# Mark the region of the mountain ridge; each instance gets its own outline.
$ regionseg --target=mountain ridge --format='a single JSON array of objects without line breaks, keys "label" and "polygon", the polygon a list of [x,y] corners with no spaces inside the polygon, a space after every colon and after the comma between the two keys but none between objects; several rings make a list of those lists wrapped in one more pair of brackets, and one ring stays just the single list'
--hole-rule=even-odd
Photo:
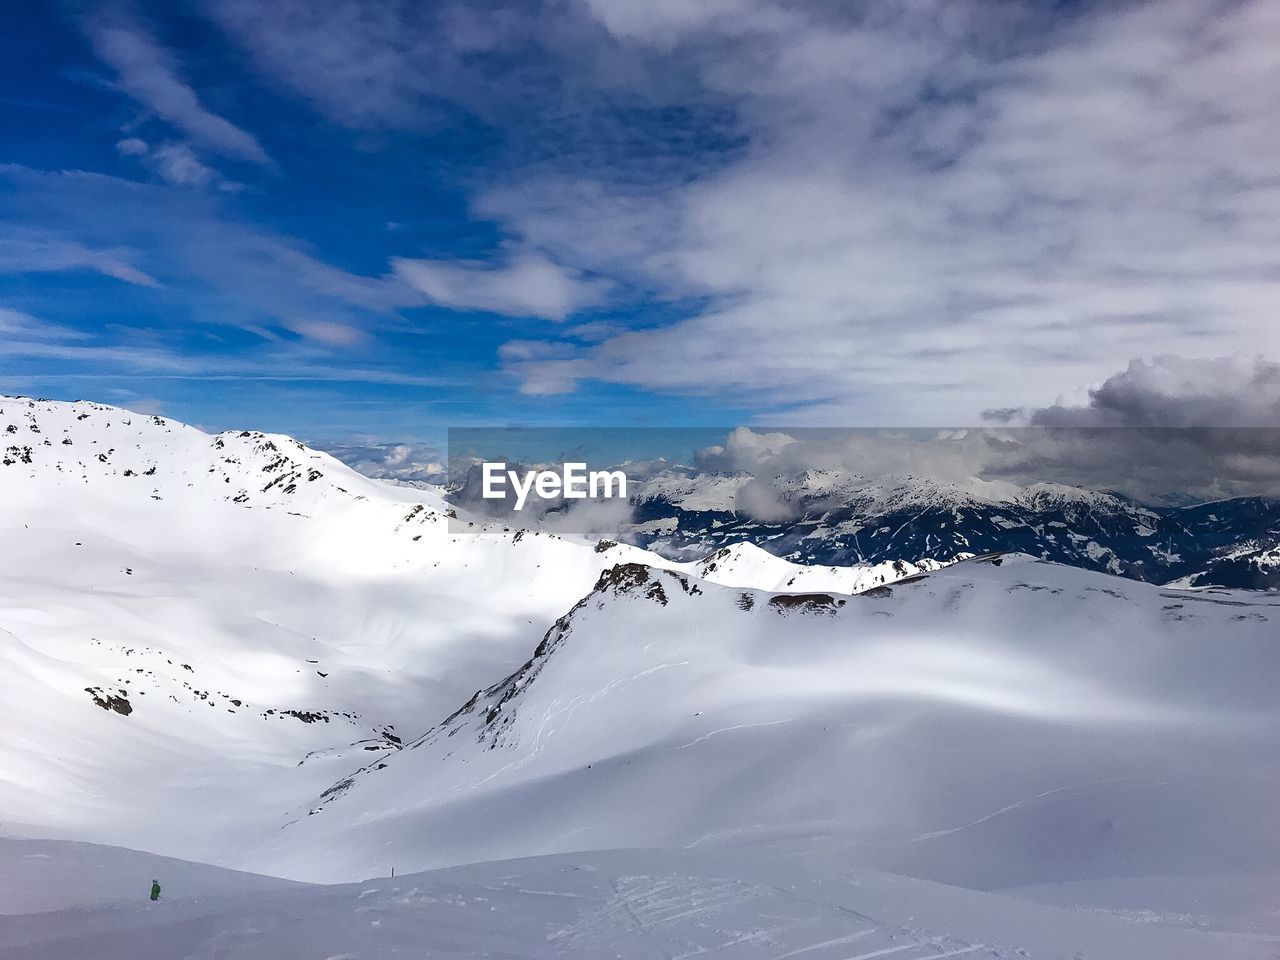
[{"label": "mountain ridge", "polygon": [[[1241,541],[1254,540],[1263,548],[1280,544],[1280,498],[1244,497],[1187,506],[1158,508],[1136,503],[1118,494],[1051,483],[1000,486],[1002,496],[975,496],[969,488],[909,476],[873,481],[850,475],[834,495],[831,482],[808,488],[807,476],[773,479],[770,491],[781,496],[788,516],[754,520],[751,512],[738,509],[735,497],[753,481],[743,476],[673,477],[646,484],[635,498],[635,516],[624,535],[649,549],[678,559],[743,541],[754,542],[776,556],[800,563],[845,565],[925,558],[945,560],[961,555],[1009,549],[1079,567],[1155,583],[1183,581],[1253,589],[1259,582],[1218,561]],[[696,492],[703,488],[716,491],[714,496]]]},{"label": "mountain ridge", "polygon": [[[631,545],[512,529],[453,511],[437,490],[381,484],[290,438],[250,430],[210,434],[172,420],[100,404],[0,398],[0,438],[17,452],[0,472],[0,702],[17,705],[1,755],[0,805],[8,821],[41,825],[55,835],[141,846],[176,855],[230,857],[277,828],[280,816],[358,765],[376,759],[527,659],[530,632],[543,632],[589,591],[603,570],[634,560],[697,572]],[[801,567],[740,547],[699,572],[727,582],[776,586],[797,579],[807,588],[851,591],[916,569],[905,565],[868,569]],[[208,831],[196,834],[174,816],[144,817],[154,794],[208,812]],[[238,804],[251,828],[236,824]]]},{"label": "mountain ridge", "polygon": [[[595,588],[546,633],[522,667],[470,697],[440,722],[328,791],[283,832],[302,831],[259,864],[298,844],[357,853],[384,829],[398,835],[402,858],[418,867],[439,866],[503,849],[531,856],[565,851],[567,841],[592,846],[678,846],[751,836],[786,856],[845,849],[853,861],[968,887],[1067,881],[1099,871],[1201,872],[1221,867],[1223,842],[1263,870],[1280,863],[1280,846],[1267,839],[1265,794],[1275,782],[1229,760],[1241,746],[1276,751],[1267,664],[1279,654],[1271,640],[1280,604],[1267,595],[1225,590],[1172,590],[1016,555],[980,557],[858,595],[780,594],[697,582],[676,571],[623,563],[602,574]],[[1103,829],[1077,849],[1017,853],[1018,839],[999,870],[973,844],[1010,845],[1018,837],[1054,837],[1065,825],[1071,835]],[[1215,795],[1236,821],[1192,822]],[[1149,827],[1131,819],[1145,805],[1155,819]],[[1176,851],[1158,841],[1172,830],[1182,838]],[[928,773],[914,768],[912,757],[938,761]],[[1114,837],[1100,824],[1127,823]],[[907,787],[925,778],[925,794]],[[1231,638],[1227,648],[1204,637]]]}]

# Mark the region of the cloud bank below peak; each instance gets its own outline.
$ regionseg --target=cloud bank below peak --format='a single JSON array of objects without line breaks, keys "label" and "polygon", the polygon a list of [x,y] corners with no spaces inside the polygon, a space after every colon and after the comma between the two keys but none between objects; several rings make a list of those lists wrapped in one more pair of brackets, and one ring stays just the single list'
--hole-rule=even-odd
[{"label": "cloud bank below peak", "polygon": [[993,411],[994,426],[974,428],[755,430],[743,426],[729,433],[724,443],[701,450],[695,466],[705,472],[751,475],[741,492],[739,507],[757,518],[776,517],[788,509],[786,497],[776,482],[814,470],[869,477],[924,477],[937,482],[970,485],[974,482],[1022,486],[1047,481],[1096,490],[1115,490],[1145,503],[1207,501],[1243,496],[1280,497],[1280,365],[1258,356],[1186,358],[1164,355],[1148,360],[1136,359],[1091,390],[1085,403]]}]

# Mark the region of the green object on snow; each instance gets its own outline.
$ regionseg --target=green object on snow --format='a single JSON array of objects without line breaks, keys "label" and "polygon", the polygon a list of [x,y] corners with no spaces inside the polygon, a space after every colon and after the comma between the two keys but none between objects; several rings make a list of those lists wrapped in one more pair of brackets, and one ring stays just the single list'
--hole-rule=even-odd
[{"label": "green object on snow", "polygon": [[153,880],[150,893],[150,901],[157,901],[160,896],[161,888],[157,880]]}]

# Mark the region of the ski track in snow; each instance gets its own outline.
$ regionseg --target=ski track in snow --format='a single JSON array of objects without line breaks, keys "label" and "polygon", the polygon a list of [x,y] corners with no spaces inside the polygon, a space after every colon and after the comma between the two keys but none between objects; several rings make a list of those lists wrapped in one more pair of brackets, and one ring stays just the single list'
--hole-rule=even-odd
[{"label": "ski track in snow", "polygon": [[1047,798],[1089,788],[1124,783],[1146,783],[1152,786],[1167,786],[1167,781],[1152,782],[1129,777],[1103,780],[1068,785],[1048,790],[1031,797],[1011,803],[995,811],[963,825],[924,833],[910,839],[914,843],[955,834],[989,822],[1005,814],[1031,805]]},{"label": "ski track in snow", "polygon": [[747,729],[777,726],[798,722],[793,718],[770,721],[751,722],[732,725],[713,730],[690,741],[676,746],[656,748],[662,752],[669,752],[683,750],[722,734]]}]

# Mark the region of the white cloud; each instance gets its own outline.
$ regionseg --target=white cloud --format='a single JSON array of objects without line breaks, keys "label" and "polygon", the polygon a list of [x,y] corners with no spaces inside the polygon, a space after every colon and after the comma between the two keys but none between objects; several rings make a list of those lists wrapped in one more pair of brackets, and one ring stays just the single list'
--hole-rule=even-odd
[{"label": "white cloud", "polygon": [[1280,429],[1280,365],[1262,357],[1239,354],[1227,357],[1193,359],[1163,354],[1149,361],[1134,360],[1124,370],[1107,378],[1100,386],[1089,391],[1088,402],[1079,405],[1057,404],[1034,411],[1029,420],[1035,425],[1083,427],[1260,427]]},{"label": "white cloud", "polygon": [[150,156],[151,163],[162,177],[169,182],[180,185],[205,186],[218,177],[214,171],[199,160],[188,146],[178,143],[166,143],[155,149]]},{"label": "white cloud", "polygon": [[539,317],[558,321],[585,307],[600,302],[605,292],[604,284],[561,266],[540,254],[524,252],[512,254],[505,264],[496,266],[483,262],[410,259],[394,259],[393,264],[396,274],[436,304],[456,309],[485,311],[513,316]]},{"label": "white cloud", "polygon": [[9,236],[0,239],[0,273],[45,272],[85,269],[135,285],[154,288],[161,286],[156,279],[130,262],[137,257],[136,251],[119,248],[104,249],[87,246],[76,241],[50,235],[44,231],[25,231],[15,223],[10,223]]},{"label": "white cloud", "polygon": [[188,143],[173,141],[164,142],[153,148],[140,138],[127,138],[116,143],[117,150],[121,155],[136,158],[160,179],[168,183],[181,186],[202,187],[212,186],[223,192],[235,192],[242,189],[243,185],[224,178],[215,170],[202,161]]},{"label": "white cloud", "polygon": [[331,346],[345,347],[359,344],[368,340],[368,334],[359,327],[329,320],[317,319],[295,319],[285,322],[288,328],[303,337]]},{"label": "white cloud", "polygon": [[124,156],[141,156],[146,154],[149,149],[148,144],[142,139],[135,137],[130,137],[118,141],[116,145],[117,151]]},{"label": "white cloud", "polygon": [[370,276],[349,272],[317,258],[297,241],[231,217],[216,193],[161,183],[142,183],[80,171],[42,171],[14,165],[0,165],[0,213],[8,227],[0,242],[0,273],[89,269],[143,286],[160,286],[147,268],[168,280],[201,288],[201,295],[184,299],[184,316],[196,322],[261,329],[265,324],[295,329],[310,342],[329,347],[349,346],[365,334],[403,323],[394,312],[400,307],[422,304],[423,296],[393,276]]},{"label": "white cloud", "polygon": [[1280,189],[1273,176],[1280,138],[1279,6],[1266,0],[1171,0],[1159,3],[1057,5],[915,0],[850,5],[743,0],[493,6],[461,3],[390,5],[367,0],[211,0],[211,14],[273,80],[301,94],[326,115],[354,127],[424,127],[456,105],[502,129],[511,153],[501,171],[477,171],[473,211],[521,242],[489,262],[397,260],[398,277],[442,306],[561,320],[604,296],[638,289],[658,310],[636,306],[637,329],[564,334],[563,343],[506,345],[501,358],[530,394],[562,393],[589,379],[733,401],[784,422],[906,423],[973,422],[983,409],[1033,405],[1103,379],[1134,355],[1279,354]]},{"label": "white cloud", "polygon": [[1041,392],[1099,379],[1126,359],[1153,349],[1193,356],[1249,350],[1280,354],[1280,280],[1273,267],[1280,240],[1280,191],[1272,175],[1280,138],[1280,102],[1265,92],[1280,84],[1280,10],[1273,3],[1182,2],[1101,7],[1050,22],[969,4],[881,4],[859,21],[761,2],[730,18],[682,8],[661,22],[619,27],[616,8],[602,14],[621,42],[650,43],[696,67],[706,87],[733,97],[752,140],[744,154],[693,180],[640,198],[628,187],[540,170],[529,182],[507,182],[480,200],[479,208],[563,262],[633,279],[674,296],[705,297],[683,321],[614,337],[552,357],[511,358],[508,365],[536,393],[589,378],[674,392],[728,396],[816,421],[902,423],[973,420],[982,408],[1033,402]]},{"label": "white cloud", "polygon": [[714,472],[734,472],[756,470],[765,464],[773,461],[789,447],[796,443],[795,438],[782,432],[762,433],[746,427],[739,427],[729,433],[724,444],[706,448],[699,452],[699,467]]},{"label": "white cloud", "polygon": [[879,479],[891,476],[923,477],[980,491],[986,488],[971,479],[1018,485],[1046,481],[1121,492],[1146,502],[1220,499],[1238,496],[1273,496],[1280,481],[1280,365],[1258,357],[1185,358],[1165,355],[1149,361],[1135,360],[1088,392],[1080,404],[1061,403],[1029,411],[1009,411],[1031,426],[1001,426],[973,429],[834,429],[769,432],[743,427],[732,430],[723,444],[699,450],[694,463],[700,471],[750,475],[737,497],[737,508],[763,520],[785,519],[796,508],[787,495],[793,479],[811,470]]},{"label": "white cloud", "polygon": [[442,451],[434,445],[418,443],[382,443],[372,441],[365,443],[322,445],[325,450],[357,471],[373,478],[438,483],[445,482],[447,471]]},{"label": "white cloud", "polygon": [[0,306],[0,338],[4,338],[5,347],[11,345],[15,340],[43,342],[51,341],[62,342],[84,339],[86,335],[80,331],[39,319],[25,312]]},{"label": "white cloud", "polygon": [[92,20],[87,24],[90,38],[99,57],[116,71],[118,84],[124,92],[207,148],[227,157],[269,166],[270,158],[252,135],[203,106],[194,90],[180,79],[174,57],[137,25],[105,20]]}]

